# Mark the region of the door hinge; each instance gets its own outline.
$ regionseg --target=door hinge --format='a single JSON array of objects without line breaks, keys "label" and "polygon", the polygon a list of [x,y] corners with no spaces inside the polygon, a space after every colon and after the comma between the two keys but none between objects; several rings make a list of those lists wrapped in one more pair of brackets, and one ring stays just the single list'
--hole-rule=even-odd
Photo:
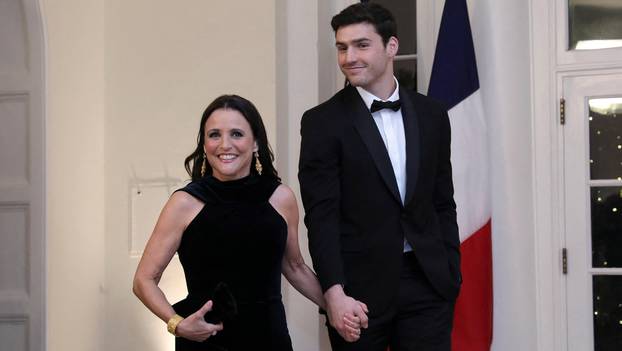
[{"label": "door hinge", "polygon": [[560,124],[563,125],[565,124],[565,100],[564,98],[560,98],[559,103],[559,104]]},{"label": "door hinge", "polygon": [[562,250],[562,272],[565,276],[568,272],[568,265],[567,250],[568,249],[564,248]]}]

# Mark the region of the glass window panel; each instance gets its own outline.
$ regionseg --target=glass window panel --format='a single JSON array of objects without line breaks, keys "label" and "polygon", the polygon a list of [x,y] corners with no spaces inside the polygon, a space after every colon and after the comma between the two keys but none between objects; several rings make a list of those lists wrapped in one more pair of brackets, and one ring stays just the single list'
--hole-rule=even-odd
[{"label": "glass window panel", "polygon": [[599,99],[589,99],[589,132],[590,154],[590,175],[591,179],[618,179],[622,180],[622,98],[599,98]]},{"label": "glass window panel", "polygon": [[592,266],[600,268],[622,267],[622,187],[591,187],[591,212],[592,234]]},{"label": "glass window panel", "polygon": [[622,350],[622,276],[608,275],[598,275],[593,277],[594,339],[594,350],[599,351]]},{"label": "glass window panel", "polygon": [[417,73],[416,69],[417,63],[416,59],[409,59],[403,60],[394,61],[394,71],[395,75],[399,82],[401,87],[405,87],[412,90],[416,90]]},{"label": "glass window panel", "polygon": [[399,42],[399,46],[398,55],[416,54],[416,0],[376,0],[371,2],[377,3],[388,9],[395,17],[397,23],[397,27]]},{"label": "glass window panel", "polygon": [[622,46],[622,1],[618,0],[569,0],[569,45],[570,49],[586,50],[587,49],[598,49]]}]

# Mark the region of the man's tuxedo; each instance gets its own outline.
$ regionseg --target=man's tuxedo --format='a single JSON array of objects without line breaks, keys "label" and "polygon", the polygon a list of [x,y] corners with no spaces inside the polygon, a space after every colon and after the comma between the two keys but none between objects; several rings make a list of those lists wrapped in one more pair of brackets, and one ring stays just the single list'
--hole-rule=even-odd
[{"label": "man's tuxedo", "polygon": [[411,244],[418,262],[430,283],[442,298],[453,302],[457,296],[461,280],[459,266],[460,260],[458,235],[450,159],[450,125],[446,110],[432,99],[400,87],[400,97],[406,144],[406,195],[402,203],[386,147],[367,107],[354,87],[348,86],[322,104],[304,113],[301,124],[302,139],[299,172],[302,199],[306,213],[305,222],[308,229],[309,245],[314,267],[324,291],[336,284],[342,284],[347,295],[368,304],[370,316],[381,314],[395,301],[402,267],[404,237]]}]

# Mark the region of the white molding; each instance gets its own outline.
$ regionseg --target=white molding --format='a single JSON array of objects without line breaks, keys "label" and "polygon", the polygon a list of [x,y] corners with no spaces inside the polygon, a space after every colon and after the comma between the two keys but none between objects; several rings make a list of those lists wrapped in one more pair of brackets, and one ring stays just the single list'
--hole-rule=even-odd
[{"label": "white molding", "polygon": [[396,55],[394,58],[394,62],[403,61],[415,60],[419,57],[418,56],[417,54],[407,54],[405,55]]},{"label": "white molding", "polygon": [[[42,0],[23,0],[27,21],[30,50],[30,66],[31,114],[39,116],[36,123],[31,123],[31,137],[36,139],[38,143],[30,152],[35,152],[39,155],[40,159],[32,161],[38,165],[31,168],[31,184],[37,188],[33,191],[30,208],[31,222],[31,256],[30,260],[31,268],[31,291],[30,295],[32,312],[30,319],[30,350],[46,350],[48,337],[47,332],[47,247],[46,173],[47,145],[46,137],[47,101],[47,37]],[[34,232],[38,236],[38,240],[34,240]]]},{"label": "white molding", "polygon": [[[564,145],[559,157],[569,160],[564,162],[563,178],[564,182],[564,212],[562,216],[565,224],[564,233],[564,245],[570,256],[569,260],[570,272],[566,277],[565,298],[566,322],[568,350],[583,350],[588,349],[593,338],[593,332],[589,318],[592,305],[584,302],[592,301],[592,291],[589,284],[577,284],[581,281],[586,282],[590,279],[584,267],[589,265],[588,258],[591,244],[588,239],[590,231],[588,214],[583,211],[589,207],[589,191],[587,187],[576,189],[577,184],[585,184],[584,180],[589,179],[589,166],[582,161],[578,167],[574,159],[582,160],[587,158],[588,130],[584,127],[583,122],[575,118],[583,108],[583,102],[577,100],[577,96],[582,96],[583,91],[577,81],[572,80],[578,76],[570,74],[557,74],[560,87],[566,100],[566,110],[567,122],[563,129]],[[574,340],[580,329],[585,331],[579,340]],[[585,236],[572,235],[575,230],[580,233],[589,233]]]},{"label": "white molding", "polygon": [[[319,94],[323,87],[319,81],[327,82],[326,78],[334,69],[332,65],[321,72],[318,68],[322,61],[321,53],[322,45],[326,45],[325,40],[319,37],[324,32],[318,26],[330,29],[329,22],[322,17],[330,12],[321,6],[330,5],[321,0],[296,2],[285,0],[277,0],[275,4],[276,16],[276,85],[277,141],[275,148],[279,173],[285,183],[295,192],[300,200],[297,175],[300,141],[300,119],[304,111],[318,104]],[[323,319],[317,312],[317,306],[302,296],[283,279],[283,297],[289,329],[294,349],[304,351],[328,351],[326,329],[323,325]],[[298,235],[300,248],[306,263],[311,267],[311,260],[308,251],[307,237],[303,222],[303,208],[299,200],[299,211],[300,217]]]},{"label": "white molding", "polygon": [[[596,65],[584,65],[582,70],[578,68],[571,70],[566,70],[558,69],[556,75],[558,79],[562,79],[572,77],[577,77],[594,76],[605,75],[618,74],[622,72],[622,58],[620,62],[616,67],[607,67],[609,66],[600,67]],[[560,94],[564,92],[560,90]]]},{"label": "white molding", "polygon": [[530,9],[532,103],[533,163],[535,186],[533,190],[535,226],[534,230],[536,249],[536,310],[538,318],[537,337],[538,351],[558,351],[570,349],[567,331],[566,286],[566,277],[561,274],[561,248],[566,246],[565,239],[565,194],[563,150],[563,128],[559,123],[558,101],[564,95],[563,86],[563,78],[609,74],[619,72],[621,60],[615,61],[612,52],[618,52],[618,49],[587,51],[565,51],[567,28],[565,0],[552,0],[546,1],[530,0]]},{"label": "white molding", "polygon": [[591,268],[593,269],[588,269],[588,273],[592,275],[613,275],[618,276],[622,275],[622,268]]},{"label": "white molding", "polygon": [[532,118],[531,122],[533,139],[532,151],[534,188],[533,189],[533,203],[536,283],[537,347],[539,351],[558,351],[567,349],[563,324],[564,306],[559,248],[561,247],[563,223],[561,219],[563,199],[563,183],[559,181],[562,167],[561,161],[558,157],[561,143],[561,136],[557,116],[555,88],[556,84],[554,72],[555,42],[555,24],[551,20],[555,9],[551,1],[530,0],[530,4],[531,70]]},{"label": "white molding", "polygon": [[589,180],[589,184],[588,185],[592,187],[596,186],[597,187],[618,187],[622,186],[622,180],[608,179],[598,179],[596,180]]},{"label": "white molding", "polygon": [[418,0],[416,5],[417,21],[417,89],[420,93],[427,94],[432,69],[439,26],[442,13],[442,7],[445,1],[422,0]]},{"label": "white molding", "polygon": [[593,343],[593,304],[592,275],[604,272],[608,274],[619,274],[622,270],[614,268],[592,268],[592,253],[590,203],[590,185],[612,185],[619,186],[619,181],[600,180],[590,181],[589,162],[589,123],[586,118],[588,111],[587,103],[590,98],[609,96],[620,93],[620,81],[622,81],[622,69],[606,70],[583,72],[562,72],[558,74],[560,82],[563,86],[566,103],[567,119],[564,127],[565,149],[564,153],[567,163],[565,167],[566,187],[566,207],[565,220],[567,224],[566,245],[569,251],[569,263],[570,271],[567,277],[568,335],[569,349],[578,350],[592,349]]},{"label": "white molding", "polygon": [[579,72],[580,74],[587,75],[591,74],[590,71],[614,70],[621,67],[620,61],[612,61],[610,62],[594,63],[584,62],[586,63],[563,64],[556,65],[558,72]]}]

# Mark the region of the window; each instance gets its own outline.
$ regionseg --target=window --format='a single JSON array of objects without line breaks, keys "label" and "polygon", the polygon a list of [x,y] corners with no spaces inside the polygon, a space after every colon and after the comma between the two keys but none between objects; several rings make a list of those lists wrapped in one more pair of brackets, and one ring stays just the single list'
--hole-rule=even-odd
[{"label": "window", "polygon": [[622,47],[622,2],[619,0],[568,0],[569,48],[579,50],[600,49],[618,47]]}]

